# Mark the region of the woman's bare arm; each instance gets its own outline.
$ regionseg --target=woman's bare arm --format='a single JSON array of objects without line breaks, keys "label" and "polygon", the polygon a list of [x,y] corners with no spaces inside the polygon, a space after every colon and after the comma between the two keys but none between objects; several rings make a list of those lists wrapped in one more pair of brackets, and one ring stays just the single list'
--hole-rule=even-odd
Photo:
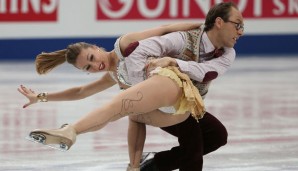
[{"label": "woman's bare arm", "polygon": [[126,48],[130,43],[141,40],[151,37],[155,36],[159,36],[172,32],[179,31],[183,31],[195,29],[201,26],[203,24],[199,23],[191,23],[187,22],[189,23],[177,23],[164,25],[157,27],[153,28],[138,32],[129,33],[124,35],[121,39],[120,45],[121,49],[126,49]]},{"label": "woman's bare arm", "polygon": [[[50,93],[47,94],[47,100],[50,101],[66,101],[77,100],[85,98],[94,94],[102,91],[116,84],[116,83],[107,72],[101,79],[100,79],[88,84],[81,86],[70,88],[62,91]],[[32,90],[27,88],[26,87],[21,85],[18,89],[19,92],[28,98],[29,102],[27,103],[23,106],[24,108],[28,106],[37,102],[38,102],[38,98],[37,97],[38,93],[36,93]]]}]

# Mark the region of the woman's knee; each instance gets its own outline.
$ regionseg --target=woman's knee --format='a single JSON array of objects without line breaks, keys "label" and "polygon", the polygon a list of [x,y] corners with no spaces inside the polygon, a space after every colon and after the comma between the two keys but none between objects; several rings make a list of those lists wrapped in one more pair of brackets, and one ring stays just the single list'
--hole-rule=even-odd
[{"label": "woman's knee", "polygon": [[138,118],[137,115],[130,115],[128,116],[130,121],[133,122],[138,122]]}]

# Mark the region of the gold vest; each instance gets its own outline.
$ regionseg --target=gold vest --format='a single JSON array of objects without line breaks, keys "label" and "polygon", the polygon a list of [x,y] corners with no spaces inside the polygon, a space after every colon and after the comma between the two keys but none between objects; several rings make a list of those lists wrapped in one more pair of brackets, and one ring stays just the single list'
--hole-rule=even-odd
[{"label": "gold vest", "polygon": [[[186,36],[187,42],[184,49],[182,53],[178,58],[179,59],[186,61],[193,61],[200,62],[200,46],[202,35],[204,31],[204,24],[197,29],[195,29],[188,31],[183,32]],[[193,83],[193,84],[199,91],[202,98],[204,98],[208,91],[211,81],[207,82],[199,82],[195,80],[191,79]]]}]

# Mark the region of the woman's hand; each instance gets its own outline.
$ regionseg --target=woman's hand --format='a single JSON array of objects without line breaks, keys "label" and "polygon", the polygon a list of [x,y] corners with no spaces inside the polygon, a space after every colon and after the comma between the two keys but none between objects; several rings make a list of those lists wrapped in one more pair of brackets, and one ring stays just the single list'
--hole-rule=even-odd
[{"label": "woman's hand", "polygon": [[28,98],[29,102],[24,105],[23,108],[25,108],[32,104],[37,103],[38,101],[37,95],[33,90],[29,89],[22,85],[20,85],[20,87],[18,89],[19,92]]}]

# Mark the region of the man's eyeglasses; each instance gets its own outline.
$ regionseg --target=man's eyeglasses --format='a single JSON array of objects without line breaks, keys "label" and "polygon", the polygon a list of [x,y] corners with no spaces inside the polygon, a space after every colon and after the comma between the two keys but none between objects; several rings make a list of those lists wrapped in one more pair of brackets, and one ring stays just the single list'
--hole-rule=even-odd
[{"label": "man's eyeglasses", "polygon": [[232,21],[228,20],[227,22],[229,22],[235,24],[235,27],[237,31],[242,30],[240,31],[244,31],[244,25],[243,25],[240,23],[239,23]]}]

